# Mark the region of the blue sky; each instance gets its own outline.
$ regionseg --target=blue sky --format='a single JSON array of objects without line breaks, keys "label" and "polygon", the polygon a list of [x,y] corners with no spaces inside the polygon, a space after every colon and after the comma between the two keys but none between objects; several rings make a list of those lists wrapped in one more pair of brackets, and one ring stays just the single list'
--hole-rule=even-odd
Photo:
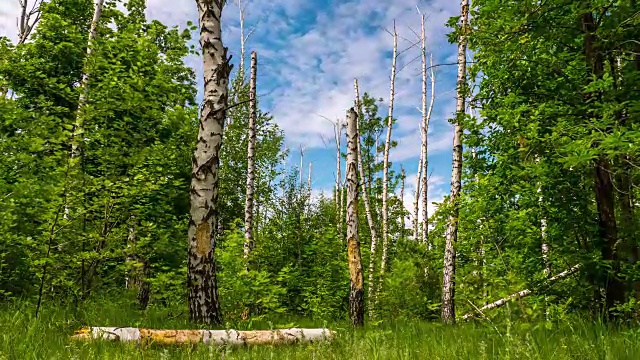
[{"label": "blue sky", "polygon": [[[386,113],[388,109],[392,38],[384,29],[391,29],[395,19],[400,37],[399,50],[405,49],[417,38],[411,30],[420,31],[420,19],[417,8],[427,15],[427,44],[436,64],[455,62],[456,45],[447,44],[445,21],[459,11],[457,2],[449,0],[421,1],[417,0],[242,0],[246,8],[245,28],[256,27],[246,46],[247,55],[254,49],[259,55],[258,88],[261,108],[272,113],[275,120],[285,132],[287,146],[291,155],[287,166],[299,165],[299,146],[304,145],[305,179],[309,161],[313,163],[312,181],[314,194],[329,193],[334,183],[335,155],[332,125],[320,116],[344,119],[346,109],[354,104],[353,79],[358,77],[361,94],[367,92],[385,100],[380,112]],[[411,211],[420,146],[418,128],[420,120],[421,88],[420,62],[416,61],[404,67],[406,63],[419,56],[419,46],[401,53],[397,66],[403,70],[397,75],[394,117],[398,119],[391,136],[400,144],[389,156],[397,170],[403,164],[407,173],[405,203]],[[447,121],[455,111],[455,65],[436,68],[436,97],[429,135],[429,170],[432,174],[429,201],[440,201],[448,191],[451,168],[452,127]],[[187,21],[197,22],[197,11],[194,0],[147,0],[147,15],[168,25],[186,26]],[[230,49],[237,68],[240,54],[239,10],[234,0],[229,0],[223,14],[223,41]],[[18,0],[0,0],[0,34],[15,39],[15,19],[19,12]],[[187,61],[197,72],[199,87],[202,87],[201,59],[194,57]]]}]

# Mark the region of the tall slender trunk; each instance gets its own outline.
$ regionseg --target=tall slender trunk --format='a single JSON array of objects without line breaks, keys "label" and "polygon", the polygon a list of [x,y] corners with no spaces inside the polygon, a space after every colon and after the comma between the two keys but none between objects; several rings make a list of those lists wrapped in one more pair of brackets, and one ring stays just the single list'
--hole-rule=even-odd
[{"label": "tall slender trunk", "polygon": [[355,326],[362,326],[364,323],[364,283],[361,259],[360,244],[358,234],[358,207],[357,152],[359,137],[357,130],[357,112],[351,107],[347,113],[347,158],[346,167],[347,172],[346,176],[347,182],[347,234],[348,254],[350,275],[349,312],[351,323]]},{"label": "tall slender trunk", "polygon": [[403,241],[405,238],[405,216],[404,195],[406,175],[406,174],[403,166],[401,164],[401,179],[400,200],[401,220],[400,237]]},{"label": "tall slender trunk", "polygon": [[381,292],[385,271],[387,266],[389,247],[389,227],[388,218],[389,214],[388,207],[388,191],[389,181],[388,177],[389,167],[389,155],[391,144],[391,138],[393,123],[393,117],[395,90],[396,65],[397,57],[397,32],[394,20],[393,33],[393,48],[391,74],[390,89],[389,112],[387,122],[387,131],[383,159],[382,207],[383,247],[382,258],[380,272],[380,279],[377,292]]},{"label": "tall slender trunk", "polygon": [[[605,275],[604,281],[605,291],[605,299],[608,315],[613,316],[612,308],[617,304],[625,303],[625,283],[618,277],[621,265],[618,246],[618,232],[615,214],[615,203],[614,188],[611,176],[611,169],[610,160],[602,155],[594,161],[594,172],[595,198],[597,206],[599,235],[601,242],[601,255],[603,260],[611,263],[612,271]],[[587,8],[580,18],[584,32],[584,51],[589,73],[587,78],[593,75],[597,78],[602,78],[604,71],[604,63],[603,56],[598,50],[597,25],[591,10]],[[597,94],[586,94],[587,97],[601,96]]]},{"label": "tall slender trunk", "polygon": [[245,214],[245,230],[244,257],[248,258],[254,246],[253,231],[253,215],[254,203],[255,181],[255,157],[256,129],[257,109],[256,92],[257,70],[257,54],[255,51],[251,53],[250,98],[250,108],[248,130],[247,174],[246,185]]},{"label": "tall slender trunk", "polygon": [[[424,155],[422,158],[422,165],[423,171],[421,175],[422,189],[422,215],[423,219],[422,228],[422,242],[426,244],[430,249],[429,236],[428,196],[428,132],[430,120],[433,109],[435,97],[435,74],[433,64],[433,58],[430,54],[429,62],[430,60],[431,95],[428,109],[426,116],[423,115],[423,127],[422,125],[423,147]],[[423,72],[426,73],[425,65],[423,64]],[[423,54],[426,54],[426,45],[425,48]],[[424,62],[426,65],[426,58],[423,58]],[[423,106],[423,113],[424,115],[424,104]]]},{"label": "tall slender trunk", "polygon": [[[359,115],[356,124],[356,130],[358,134],[357,150],[358,168],[362,190],[361,192],[363,197],[365,210],[366,215],[371,237],[370,260],[368,278],[368,291],[367,295],[369,318],[373,320],[374,312],[374,291],[374,280],[376,257],[377,244],[378,240],[378,235],[374,220],[372,215],[371,206],[367,189],[365,184],[367,180],[365,177],[364,168],[362,158],[361,140],[359,134],[359,124],[361,119]],[[363,114],[359,97],[359,89],[357,79],[354,79],[355,101],[359,114]]]},{"label": "tall slender trunk", "polygon": [[466,65],[466,55],[469,5],[469,0],[461,0],[461,33],[458,42],[458,60],[456,111],[456,119],[454,131],[451,188],[450,201],[451,207],[451,214],[448,219],[444,257],[442,292],[442,322],[451,324],[455,323],[455,296],[456,246],[458,231],[459,209],[459,199],[461,191],[462,161],[462,122],[465,111]]},{"label": "tall slender trunk", "polygon": [[229,75],[232,68],[227,48],[223,46],[221,26],[220,22],[224,1],[197,0],[200,28],[200,43],[203,53],[204,83],[204,96],[197,143],[192,162],[192,177],[190,191],[189,249],[188,264],[188,279],[190,320],[210,324],[221,324],[222,320],[217,287],[215,251],[218,219],[219,156],[222,143],[224,123],[226,115]]},{"label": "tall slender trunk", "polygon": [[[419,218],[420,210],[421,188],[421,183],[423,168],[424,147],[421,147],[420,157],[418,164],[418,171],[416,177],[416,187],[414,201],[413,217],[412,221],[413,237],[415,241],[421,241],[422,239],[419,235]],[[422,125],[419,126],[422,128]]]},{"label": "tall slender trunk", "polygon": [[[81,145],[84,141],[84,130],[85,108],[88,102],[87,88],[90,78],[89,72],[95,39],[97,35],[97,27],[100,20],[104,2],[104,0],[98,0],[95,4],[93,17],[90,26],[87,45],[86,56],[84,60],[83,71],[80,82],[78,103],[76,113],[76,117],[72,132],[71,144],[70,163],[70,171],[72,179],[81,169],[78,169],[82,156],[82,150]],[[69,220],[70,216],[70,208],[69,203],[74,201],[68,201],[64,209],[64,219]]]},{"label": "tall slender trunk", "polygon": [[334,133],[336,144],[336,168],[335,191],[335,202],[336,208],[337,222],[336,220],[337,229],[340,239],[342,239],[342,227],[341,204],[340,200],[341,198],[341,156],[340,152],[341,148],[341,133],[342,133],[340,120],[338,118],[334,125]]},{"label": "tall slender trunk", "polygon": [[303,187],[303,164],[304,152],[304,148],[301,144],[299,149],[300,151],[300,158],[299,177],[299,188],[302,189]]},{"label": "tall slender trunk", "polygon": [[310,197],[311,193],[311,186],[312,168],[312,162],[310,162],[309,165],[308,175],[307,180],[307,184],[308,194]]},{"label": "tall slender trunk", "polygon": [[84,111],[88,100],[87,93],[87,87],[90,79],[89,66],[96,36],[97,36],[97,26],[101,16],[104,0],[97,0],[95,5],[94,12],[90,27],[85,62],[80,84],[78,105],[76,115],[76,119],[73,131],[72,150],[71,155],[73,160],[80,156],[80,146],[83,141],[84,125]]}]

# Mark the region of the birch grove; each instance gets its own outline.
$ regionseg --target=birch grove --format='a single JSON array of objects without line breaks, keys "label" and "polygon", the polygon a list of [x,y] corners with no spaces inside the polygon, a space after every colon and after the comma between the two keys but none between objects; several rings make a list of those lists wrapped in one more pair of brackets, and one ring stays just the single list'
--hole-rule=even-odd
[{"label": "birch grove", "polygon": [[466,33],[468,25],[469,0],[461,0],[461,27],[462,31],[458,40],[458,53],[457,58],[458,64],[456,106],[456,117],[453,142],[453,156],[450,201],[452,208],[447,224],[442,287],[442,323],[455,323],[455,297],[456,245],[458,234],[459,199],[461,191],[462,165],[462,118],[465,113],[466,57]]},{"label": "birch grove", "polygon": [[204,101],[202,106],[197,146],[194,153],[190,195],[189,248],[188,266],[189,308],[190,320],[210,324],[222,324],[222,315],[218,295],[215,252],[218,223],[218,186],[219,156],[227,107],[227,92],[229,77],[232,67],[228,50],[223,44],[222,39],[221,18],[224,1],[197,0],[200,26],[200,43],[202,50],[204,73]]},{"label": "birch grove", "polygon": [[[330,358],[334,357],[455,358],[485,352],[484,342],[497,354],[527,354],[535,358],[570,359],[602,347],[612,359],[640,352],[632,330],[640,316],[640,211],[640,136],[636,120],[640,118],[640,53],[637,0],[603,3],[587,0],[571,7],[558,0],[519,2],[459,0],[454,10],[424,3],[424,13],[410,4],[372,3],[358,9],[354,22],[333,24],[353,6],[288,8],[249,0],[196,0],[197,12],[184,12],[186,27],[166,24],[156,17],[157,4],[143,0],[6,0],[0,12],[0,143],[0,309],[0,324],[10,324],[10,336],[0,337],[0,358],[84,358],[89,354],[117,358],[194,356]],[[429,322],[448,326],[467,320],[492,323],[441,341],[429,341]],[[82,323],[90,315],[91,325],[70,335],[37,322]],[[532,347],[526,342],[551,323],[556,331],[545,333],[547,346]],[[375,324],[364,334],[341,330],[340,319],[347,318],[352,329]],[[292,322],[327,321],[324,328],[297,329]],[[339,339],[338,348],[314,343]],[[202,62],[193,66],[193,55],[198,52]],[[278,345],[303,345],[285,350]],[[413,341],[419,333],[428,341]],[[66,346],[73,339],[87,342]],[[102,340],[121,342],[104,346]]]}]

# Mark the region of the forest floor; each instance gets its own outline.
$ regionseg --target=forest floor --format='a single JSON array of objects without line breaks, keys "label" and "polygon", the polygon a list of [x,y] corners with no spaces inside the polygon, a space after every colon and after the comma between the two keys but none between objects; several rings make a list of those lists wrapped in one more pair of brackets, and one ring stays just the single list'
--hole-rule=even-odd
[{"label": "forest floor", "polygon": [[244,348],[205,346],[140,346],[136,344],[103,341],[81,342],[69,340],[74,331],[88,325],[145,327],[161,329],[178,329],[195,328],[188,324],[185,313],[178,311],[178,315],[168,309],[151,308],[144,313],[124,308],[120,305],[101,301],[79,309],[71,310],[46,304],[38,320],[34,320],[33,306],[16,305],[0,309],[0,360],[53,359],[310,359],[532,359],[640,359],[640,328],[613,328],[580,320],[549,326],[544,324],[512,323],[498,325],[465,324],[453,327],[444,327],[436,323],[420,322],[402,322],[384,323],[354,331],[345,323],[312,322],[308,320],[271,322],[264,320],[251,322],[245,321],[227,325],[238,330],[292,327],[328,327],[338,332],[337,338],[332,342],[275,346],[260,346]]}]

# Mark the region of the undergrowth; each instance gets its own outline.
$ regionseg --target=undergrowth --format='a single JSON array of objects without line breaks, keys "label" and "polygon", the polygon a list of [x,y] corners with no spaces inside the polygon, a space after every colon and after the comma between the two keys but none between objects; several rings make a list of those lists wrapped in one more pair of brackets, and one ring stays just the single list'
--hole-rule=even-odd
[{"label": "undergrowth", "polygon": [[103,341],[79,342],[69,340],[74,331],[84,326],[128,326],[173,329],[198,328],[188,322],[187,309],[152,307],[142,312],[117,302],[103,300],[86,303],[81,307],[49,306],[44,308],[39,318],[35,319],[32,305],[18,303],[0,309],[0,359],[237,359],[477,359],[640,359],[640,329],[613,326],[576,319],[561,324],[539,323],[516,323],[496,324],[472,323],[445,327],[437,323],[419,322],[382,322],[353,331],[347,322],[328,322],[280,317],[274,319],[260,318],[249,321],[230,321],[224,327],[241,330],[292,327],[328,327],[338,332],[338,337],[332,342],[276,346],[264,346],[243,348],[206,346],[141,346],[136,344]]}]

